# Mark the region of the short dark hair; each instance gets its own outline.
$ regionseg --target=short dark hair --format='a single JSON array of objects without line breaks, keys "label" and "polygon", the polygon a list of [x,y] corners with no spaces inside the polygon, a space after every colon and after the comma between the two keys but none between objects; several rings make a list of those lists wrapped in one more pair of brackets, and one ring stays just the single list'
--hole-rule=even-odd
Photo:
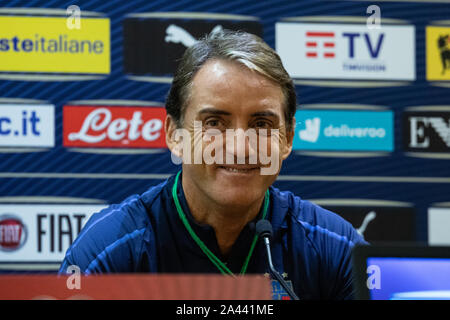
[{"label": "short dark hair", "polygon": [[208,34],[186,50],[181,59],[173,79],[172,85],[166,100],[166,108],[167,114],[173,118],[179,128],[182,126],[183,118],[190,91],[193,78],[198,71],[208,60],[215,59],[222,59],[230,61],[235,61],[279,84],[285,97],[285,115],[286,127],[289,132],[293,129],[292,123],[296,108],[296,94],[294,85],[292,80],[287,72],[284,68],[279,55],[259,37],[253,34],[241,31],[222,30],[218,32]]}]

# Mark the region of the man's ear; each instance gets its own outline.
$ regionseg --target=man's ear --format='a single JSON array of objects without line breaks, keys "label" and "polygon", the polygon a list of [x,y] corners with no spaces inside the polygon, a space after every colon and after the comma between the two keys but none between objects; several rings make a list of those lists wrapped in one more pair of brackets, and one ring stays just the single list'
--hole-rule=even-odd
[{"label": "man's ear", "polygon": [[180,158],[182,157],[182,148],[180,148],[180,143],[175,140],[175,131],[177,128],[176,121],[169,115],[167,115],[165,121],[165,139],[169,150],[175,155]]},{"label": "man's ear", "polygon": [[282,159],[284,160],[289,156],[292,151],[294,135],[295,135],[295,127],[296,121],[295,117],[293,117],[291,125],[291,130],[287,131],[286,134],[286,144],[283,149],[282,154]]}]

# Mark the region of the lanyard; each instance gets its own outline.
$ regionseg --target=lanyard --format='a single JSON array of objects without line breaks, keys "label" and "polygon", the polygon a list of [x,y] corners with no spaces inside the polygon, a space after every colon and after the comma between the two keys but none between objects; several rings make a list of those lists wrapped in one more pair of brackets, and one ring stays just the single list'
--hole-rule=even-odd
[{"label": "lanyard", "polygon": [[[185,214],[182,209],[177,195],[177,187],[179,178],[181,171],[179,171],[176,176],[174,184],[172,188],[172,194],[177,211],[179,216],[187,230],[190,235],[200,248],[205,254],[209,259],[217,268],[222,274],[234,276],[233,272],[215,255],[214,255],[200,239],[196,234],[190,225],[187,219]],[[251,257],[255,247],[258,239],[257,235],[255,235],[248,254],[241,269],[240,274],[243,275],[245,274]],[[266,218],[269,202],[269,190],[267,190],[265,194],[263,211],[262,215],[262,219]]]}]

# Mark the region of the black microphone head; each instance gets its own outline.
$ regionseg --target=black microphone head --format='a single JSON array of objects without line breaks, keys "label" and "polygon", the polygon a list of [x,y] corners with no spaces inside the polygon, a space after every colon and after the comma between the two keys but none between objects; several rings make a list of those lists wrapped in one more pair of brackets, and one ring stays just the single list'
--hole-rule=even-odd
[{"label": "black microphone head", "polygon": [[268,220],[264,219],[260,219],[256,224],[256,232],[259,238],[269,237],[270,239],[272,236],[272,227],[271,223]]}]

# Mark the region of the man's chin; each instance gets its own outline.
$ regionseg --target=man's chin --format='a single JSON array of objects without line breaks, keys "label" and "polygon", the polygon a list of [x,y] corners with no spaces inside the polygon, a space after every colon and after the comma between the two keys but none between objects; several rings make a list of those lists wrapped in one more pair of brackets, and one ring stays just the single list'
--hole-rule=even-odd
[{"label": "man's chin", "polygon": [[261,186],[239,185],[230,186],[222,185],[215,194],[214,197],[216,202],[222,206],[227,207],[241,207],[250,206],[263,197],[265,190],[261,190]]}]

